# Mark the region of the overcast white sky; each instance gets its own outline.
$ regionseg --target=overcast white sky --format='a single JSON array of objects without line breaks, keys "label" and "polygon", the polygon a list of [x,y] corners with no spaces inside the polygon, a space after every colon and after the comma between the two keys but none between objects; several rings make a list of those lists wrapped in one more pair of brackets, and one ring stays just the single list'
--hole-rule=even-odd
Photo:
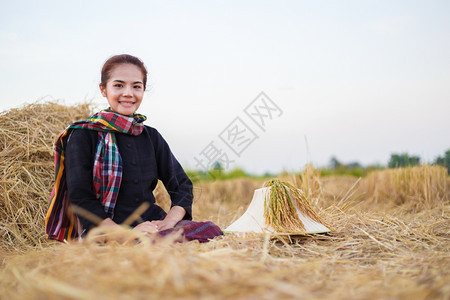
[{"label": "overcast white sky", "polygon": [[[100,69],[105,60],[113,54],[128,53],[141,57],[149,69],[149,90],[139,111],[149,117],[146,124],[157,128],[167,140],[179,161],[187,168],[194,168],[211,143],[232,161],[230,168],[238,166],[252,172],[299,171],[308,161],[320,166],[328,164],[330,157],[335,156],[343,162],[357,161],[363,164],[387,163],[391,153],[408,152],[430,162],[450,148],[450,1],[128,1],[0,1],[0,111],[33,102],[43,97],[47,100],[56,99],[72,104],[92,99],[106,108],[106,102],[98,90]],[[257,136],[238,156],[218,137],[237,117]],[[264,132],[243,111],[263,91],[283,112],[266,119]]]}]

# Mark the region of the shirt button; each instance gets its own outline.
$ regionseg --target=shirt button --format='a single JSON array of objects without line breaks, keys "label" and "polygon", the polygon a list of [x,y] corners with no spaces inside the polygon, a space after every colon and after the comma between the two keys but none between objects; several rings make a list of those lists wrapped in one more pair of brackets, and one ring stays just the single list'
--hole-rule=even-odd
[{"label": "shirt button", "polygon": [[130,144],[129,142],[127,145],[128,148],[131,148],[132,146],[131,142]]},{"label": "shirt button", "polygon": [[136,161],[134,159],[131,163],[132,165],[136,165]]},{"label": "shirt button", "polygon": [[135,201],[136,202],[140,202],[140,198],[136,198]]},{"label": "shirt button", "polygon": [[137,179],[135,179],[132,181],[136,184],[140,181]]}]

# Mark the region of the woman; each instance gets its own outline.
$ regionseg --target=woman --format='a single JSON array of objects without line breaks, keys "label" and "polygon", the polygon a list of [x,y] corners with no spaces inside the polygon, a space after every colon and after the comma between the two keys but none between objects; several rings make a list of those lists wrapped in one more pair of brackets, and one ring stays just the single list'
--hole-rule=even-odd
[{"label": "woman", "polygon": [[[109,103],[109,109],[97,113],[85,121],[73,123],[60,137],[56,145],[55,167],[56,179],[46,219],[46,231],[49,237],[60,241],[78,237],[96,226],[117,226],[122,223],[145,202],[150,205],[131,226],[133,230],[146,234],[159,233],[164,236],[176,226],[185,228],[183,235],[190,239],[197,239],[204,241],[222,233],[218,227],[210,222],[204,223],[182,221],[192,219],[192,183],[172,153],[168,145],[156,129],[142,124],[146,117],[136,113],[143,99],[147,78],[147,71],[141,60],[133,56],[125,54],[112,57],[105,62],[101,74],[100,91]],[[172,204],[168,213],[155,204],[153,192],[159,178],[163,182],[171,198]],[[198,232],[203,232],[205,237],[198,236]],[[72,208],[77,208],[74,216]],[[94,214],[95,218],[87,216]],[[93,219],[100,220],[93,223]]]}]

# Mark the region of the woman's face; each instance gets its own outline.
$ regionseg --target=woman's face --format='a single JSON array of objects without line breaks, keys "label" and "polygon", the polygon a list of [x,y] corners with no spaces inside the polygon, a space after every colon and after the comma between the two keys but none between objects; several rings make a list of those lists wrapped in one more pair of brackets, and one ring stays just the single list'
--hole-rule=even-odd
[{"label": "woman's face", "polygon": [[140,69],[136,66],[132,64],[119,64],[113,68],[105,88],[100,85],[100,89],[103,96],[107,98],[110,108],[115,112],[124,115],[132,115],[137,111],[142,101],[144,93],[143,75]]}]

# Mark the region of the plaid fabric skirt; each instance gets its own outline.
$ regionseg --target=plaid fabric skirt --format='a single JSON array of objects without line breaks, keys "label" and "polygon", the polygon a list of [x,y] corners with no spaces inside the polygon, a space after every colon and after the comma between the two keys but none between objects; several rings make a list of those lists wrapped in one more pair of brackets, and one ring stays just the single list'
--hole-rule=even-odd
[{"label": "plaid fabric skirt", "polygon": [[163,237],[174,232],[181,231],[181,239],[177,240],[177,242],[182,242],[183,239],[188,241],[197,240],[202,243],[207,242],[217,236],[224,235],[221,229],[211,221],[201,222],[182,220],[175,225],[175,227],[158,232],[158,235]]}]

